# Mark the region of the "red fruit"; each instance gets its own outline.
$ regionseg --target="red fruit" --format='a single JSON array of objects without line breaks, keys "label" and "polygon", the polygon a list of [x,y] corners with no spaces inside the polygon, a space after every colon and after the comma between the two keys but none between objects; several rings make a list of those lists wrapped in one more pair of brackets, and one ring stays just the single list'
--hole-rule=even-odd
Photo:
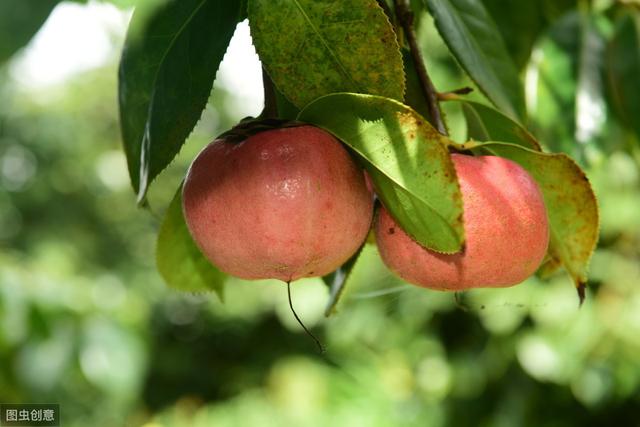
[{"label": "red fruit", "polygon": [[473,157],[453,153],[452,158],[459,180],[463,201],[466,244],[462,252],[450,255],[440,254],[424,248],[411,239],[396,223],[384,208],[380,209],[375,228],[378,247],[385,264],[399,276],[410,283],[429,288],[443,290],[459,290],[478,287],[505,287],[517,284],[533,274],[544,258],[549,240],[549,227],[542,194],[534,179],[519,165],[509,160],[493,156]]},{"label": "red fruit", "polygon": [[336,269],[354,253],[365,239],[371,225],[373,208],[372,194],[366,188],[363,174],[340,143],[327,132],[311,126],[299,126],[263,131],[235,144],[220,138],[208,145],[197,157],[191,166],[183,187],[183,210],[187,225],[195,241],[204,254],[213,264],[226,273],[245,279],[262,279],[271,278],[289,281],[304,277],[325,275]]}]

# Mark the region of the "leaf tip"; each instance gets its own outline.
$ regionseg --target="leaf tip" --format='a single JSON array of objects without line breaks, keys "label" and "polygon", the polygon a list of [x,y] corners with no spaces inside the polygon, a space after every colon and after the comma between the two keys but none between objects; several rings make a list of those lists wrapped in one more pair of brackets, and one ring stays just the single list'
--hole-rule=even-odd
[{"label": "leaf tip", "polygon": [[576,287],[579,299],[579,305],[581,308],[583,304],[586,296],[586,282],[582,281],[578,281],[577,283],[577,287]]},{"label": "leaf tip", "polygon": [[335,306],[336,305],[330,305],[325,308],[324,315],[327,318],[331,317],[336,311]]}]

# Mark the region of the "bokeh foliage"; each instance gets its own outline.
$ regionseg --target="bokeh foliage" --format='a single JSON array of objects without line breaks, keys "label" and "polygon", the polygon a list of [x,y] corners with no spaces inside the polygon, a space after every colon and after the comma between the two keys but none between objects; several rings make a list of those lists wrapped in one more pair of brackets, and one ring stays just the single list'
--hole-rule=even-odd
[{"label": "bokeh foliage", "polygon": [[[640,155],[634,118],[633,101],[616,102],[615,92],[630,95],[637,80],[609,77],[638,61],[631,34],[639,13],[634,6],[524,0],[539,5],[536,25],[508,27],[510,15],[520,12],[485,1],[525,79],[529,124],[544,147],[572,155],[585,168],[597,194],[601,211],[600,243],[591,263],[586,303],[579,309],[569,278],[562,273],[544,281],[534,277],[518,287],[502,290],[478,290],[455,295],[414,288],[389,275],[372,246],[363,255],[333,318],[322,317],[329,291],[320,280],[310,279],[293,284],[294,301],[301,316],[319,335],[329,351],[321,356],[291,317],[282,283],[227,280],[224,305],[212,294],[182,294],[166,289],[155,268],[154,249],[160,214],[166,209],[190,159],[207,141],[242,117],[229,107],[232,95],[217,87],[201,120],[176,161],[158,177],[149,197],[152,214],[136,209],[118,133],[115,63],[75,77],[64,85],[38,90],[17,86],[4,65],[0,74],[0,402],[60,402],[65,426],[314,426],[337,425],[388,426],[514,426],[635,425],[640,403]],[[420,18],[420,38],[435,85],[443,91],[470,84],[438,36],[432,19],[424,13]],[[467,134],[459,104],[444,104],[452,137],[464,142]],[[617,46],[597,61],[584,59],[585,45]],[[585,110],[585,98],[601,107]]]}]

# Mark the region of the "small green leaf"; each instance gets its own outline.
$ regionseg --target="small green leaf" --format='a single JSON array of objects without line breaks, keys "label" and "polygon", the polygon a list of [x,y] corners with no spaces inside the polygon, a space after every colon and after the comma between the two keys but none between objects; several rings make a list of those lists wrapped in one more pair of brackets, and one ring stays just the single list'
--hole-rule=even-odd
[{"label": "small green leaf", "polygon": [[137,8],[133,15],[125,43],[119,71],[119,100],[122,135],[132,184],[138,195],[139,201],[143,200],[150,182],[173,160],[200,117],[211,91],[216,72],[242,13],[242,0],[170,0],[151,10],[147,8]]},{"label": "small green leaf", "polygon": [[442,253],[455,253],[462,248],[464,240],[463,213],[462,200],[455,170],[447,149],[449,140],[440,134],[423,118],[412,109],[396,101],[378,96],[342,93],[325,96],[308,105],[300,114],[298,119],[326,129],[352,149],[362,160],[374,184],[378,195],[387,209],[405,231],[423,246]]},{"label": "small green leaf", "polygon": [[477,102],[461,100],[456,102],[460,102],[467,122],[468,132],[468,138],[480,141],[506,141],[523,146],[537,151],[541,151],[540,144],[523,126],[496,110],[490,107]]},{"label": "small green leaf", "polygon": [[375,0],[339,0],[327,1],[305,0],[248,0],[248,11],[253,41],[263,64],[277,87],[294,105],[301,108],[316,98],[330,93],[346,91],[375,94],[402,100],[405,86],[402,60],[394,31],[382,9]]},{"label": "small green leaf", "polygon": [[0,64],[6,61],[17,51],[26,45],[37,32],[46,20],[53,9],[58,4],[59,0],[2,0],[0,3]]},{"label": "small green leaf", "polygon": [[159,272],[169,286],[181,291],[196,292],[215,291],[222,302],[226,275],[213,266],[203,255],[192,239],[183,216],[182,203],[182,186],[181,186],[172,201],[165,215],[159,232],[156,251],[156,261]]},{"label": "small green leaf", "polygon": [[507,51],[503,40],[494,22],[480,1],[474,0],[427,0],[429,9],[435,20],[436,25],[445,42],[462,66],[483,92],[501,112],[522,123],[526,115],[523,89],[515,66]]},{"label": "small green leaf", "polygon": [[630,10],[625,14],[620,16],[616,23],[615,34],[606,50],[607,69],[610,96],[615,111],[625,126],[635,133],[636,137],[640,140],[640,26],[640,11]]},{"label": "small green leaf", "polygon": [[552,273],[555,264],[561,262],[572,277],[579,288],[587,282],[587,270],[590,259],[595,249],[599,233],[599,215],[596,197],[584,172],[570,157],[564,154],[549,154],[530,150],[514,144],[490,142],[480,146],[491,153],[516,161],[534,177],[542,190],[550,224],[549,265],[543,267],[543,272]]},{"label": "small green leaf", "polygon": [[327,303],[325,310],[325,316],[328,317],[336,312],[336,308],[345,290],[350,283],[351,273],[361,256],[366,247],[373,244],[368,242],[369,238],[348,261],[334,272],[323,277],[323,281],[327,284],[330,290],[329,300]]}]

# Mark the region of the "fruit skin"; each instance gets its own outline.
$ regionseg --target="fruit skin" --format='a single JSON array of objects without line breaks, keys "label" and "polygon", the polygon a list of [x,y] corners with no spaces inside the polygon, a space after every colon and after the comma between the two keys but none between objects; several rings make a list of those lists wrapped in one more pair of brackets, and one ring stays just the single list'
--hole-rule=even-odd
[{"label": "fruit skin", "polygon": [[335,270],[357,250],[368,234],[373,217],[373,197],[365,184],[364,175],[338,140],[323,130],[310,126],[297,126],[263,131],[235,144],[220,138],[208,145],[192,163],[183,187],[183,210],[190,233],[205,256],[221,270],[231,275],[246,279],[262,279],[271,278],[289,281],[304,277],[325,275]]},{"label": "fruit skin", "polygon": [[424,287],[441,290],[460,290],[479,287],[505,287],[518,284],[535,272],[545,256],[549,239],[549,226],[542,194],[534,179],[519,165],[507,159],[494,156],[473,157],[453,153],[452,158],[459,180],[463,200],[466,243],[463,251],[455,254],[440,254],[424,248],[410,238],[396,223],[385,209],[381,208],[375,222],[375,230],[378,247],[383,260],[389,268],[406,281]]}]

